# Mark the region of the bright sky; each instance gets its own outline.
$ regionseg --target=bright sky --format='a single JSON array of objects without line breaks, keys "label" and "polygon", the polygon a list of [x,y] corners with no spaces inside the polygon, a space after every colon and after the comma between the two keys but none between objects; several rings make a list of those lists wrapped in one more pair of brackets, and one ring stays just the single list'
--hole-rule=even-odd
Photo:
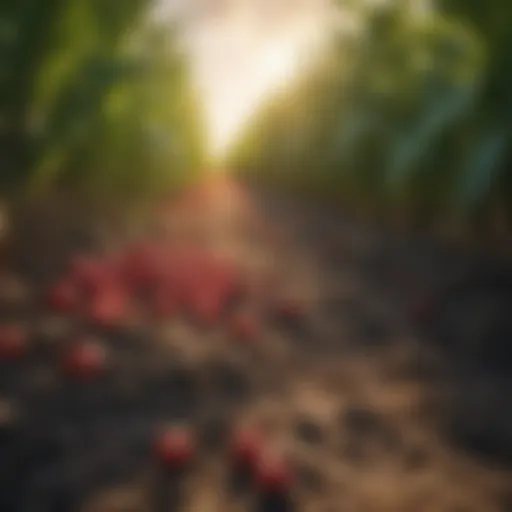
[{"label": "bright sky", "polygon": [[237,130],[265,97],[297,72],[324,39],[334,18],[331,0],[161,0],[163,12],[176,13],[186,29],[188,49],[196,82],[203,100],[207,124],[213,153],[221,153],[232,139]]}]

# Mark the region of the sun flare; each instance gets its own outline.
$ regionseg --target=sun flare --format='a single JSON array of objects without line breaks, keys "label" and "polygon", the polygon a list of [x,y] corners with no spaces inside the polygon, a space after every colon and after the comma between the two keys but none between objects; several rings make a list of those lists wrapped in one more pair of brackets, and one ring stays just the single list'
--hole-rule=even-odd
[{"label": "sun flare", "polygon": [[226,149],[245,120],[249,118],[274,91],[288,82],[297,70],[299,61],[296,49],[292,41],[275,42],[257,61],[254,55],[247,57],[256,64],[255,69],[245,79],[233,77],[231,83],[226,85],[224,90],[214,89],[205,97],[206,101],[204,106],[207,117],[207,125],[210,131],[209,136],[212,153],[217,154]]},{"label": "sun flare", "polygon": [[[332,3],[328,0],[273,0],[268,2],[260,0],[240,0],[236,2],[202,2],[190,0],[179,9],[180,2],[174,0],[173,8],[181,13],[186,33],[187,47],[194,77],[202,103],[211,155],[215,158],[222,157],[244,124],[265,100],[302,70],[325,37],[327,24],[332,16]],[[218,8],[210,10],[213,5]]]}]

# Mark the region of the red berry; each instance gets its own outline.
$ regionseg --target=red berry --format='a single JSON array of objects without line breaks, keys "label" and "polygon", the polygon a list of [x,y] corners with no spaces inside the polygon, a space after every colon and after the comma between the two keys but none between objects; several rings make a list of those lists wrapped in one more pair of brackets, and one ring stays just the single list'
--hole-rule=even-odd
[{"label": "red berry", "polygon": [[27,340],[25,332],[17,326],[13,325],[4,325],[0,327],[0,360],[15,360],[21,358],[25,353],[27,349]]},{"label": "red berry", "polygon": [[71,261],[71,274],[73,278],[82,290],[88,294],[95,294],[102,290],[106,285],[106,284],[111,282],[113,279],[109,266],[98,260],[82,257],[78,257]]},{"label": "red berry", "polygon": [[261,490],[283,493],[287,492],[290,488],[291,484],[291,473],[288,466],[284,460],[278,457],[266,457],[260,459],[257,467],[256,476],[256,483]]},{"label": "red berry", "polygon": [[260,437],[256,432],[250,431],[241,431],[236,434],[231,447],[231,455],[235,464],[248,465],[252,467],[255,467],[258,461],[261,451],[262,445],[262,441]]},{"label": "red berry", "polygon": [[90,312],[93,322],[99,325],[116,325],[123,321],[127,316],[127,300],[123,291],[112,287],[101,292],[94,297],[92,302]]},{"label": "red berry", "polygon": [[69,279],[67,280],[62,280],[50,289],[48,293],[47,300],[49,307],[60,312],[69,313],[75,309],[79,300],[79,294],[73,282]]},{"label": "red berry", "polygon": [[182,303],[189,303],[196,280],[193,272],[193,268],[188,260],[182,259],[178,253],[174,253],[169,262],[164,279],[165,286],[172,290],[174,296]]},{"label": "red berry", "polygon": [[188,463],[194,455],[195,449],[193,440],[189,431],[183,428],[171,427],[160,433],[155,444],[155,453],[158,459],[165,465],[169,467],[182,467]]},{"label": "red berry", "polygon": [[137,289],[150,287],[160,283],[165,274],[167,261],[165,253],[161,247],[147,243],[134,246],[126,252],[123,264],[123,274],[126,281],[129,285]]},{"label": "red berry", "polygon": [[106,352],[102,346],[92,341],[81,341],[72,345],[65,354],[63,363],[65,371],[72,376],[83,379],[93,378],[103,371],[106,361]]},{"label": "red berry", "polygon": [[209,273],[211,280],[219,284],[219,286],[225,287],[229,287],[234,277],[234,272],[227,263],[216,259],[215,257],[211,257],[210,261],[206,262],[208,266]]}]

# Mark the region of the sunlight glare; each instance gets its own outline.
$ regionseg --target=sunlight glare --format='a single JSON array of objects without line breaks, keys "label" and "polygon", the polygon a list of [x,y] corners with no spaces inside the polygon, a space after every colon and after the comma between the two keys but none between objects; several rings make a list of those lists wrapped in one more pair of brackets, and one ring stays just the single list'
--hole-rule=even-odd
[{"label": "sunlight glare", "polygon": [[207,120],[210,131],[211,150],[216,154],[225,150],[245,120],[261,106],[271,93],[289,81],[297,67],[299,61],[296,49],[291,42],[277,42],[272,44],[251,75],[250,79],[239,81],[233,80],[232,86],[227,88],[222,94],[217,93],[214,97],[209,97],[210,103],[205,105],[208,118]]},{"label": "sunlight glare", "polygon": [[[326,39],[326,27],[332,20],[333,13],[331,0],[274,0],[265,3],[260,0],[248,0],[226,3],[223,9],[216,9],[213,14],[204,7],[212,2],[204,1],[198,4],[191,0],[180,3],[175,0],[172,5],[175,9],[186,4],[188,10],[182,21],[185,26],[188,49],[193,74],[203,108],[212,157],[221,159],[236,135],[261,104],[302,70],[318,48],[318,44]],[[171,6],[170,0],[163,0],[167,6]]]}]

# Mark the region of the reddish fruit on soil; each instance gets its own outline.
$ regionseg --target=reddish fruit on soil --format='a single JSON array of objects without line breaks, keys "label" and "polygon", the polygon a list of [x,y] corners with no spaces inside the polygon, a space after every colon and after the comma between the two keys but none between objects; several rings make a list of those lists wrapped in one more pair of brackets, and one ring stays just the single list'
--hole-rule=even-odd
[{"label": "reddish fruit on soil", "polygon": [[234,271],[227,262],[219,260],[212,256],[210,260],[206,262],[208,273],[211,281],[217,283],[221,287],[229,288],[234,280]]},{"label": "reddish fruit on soil", "polygon": [[0,360],[5,361],[9,361],[18,359],[26,353],[27,347],[27,340],[25,332],[17,326],[13,325],[4,325],[0,327]]},{"label": "reddish fruit on soil", "polygon": [[238,316],[233,319],[232,329],[233,335],[236,339],[243,341],[252,341],[256,339],[259,333],[259,327],[254,318],[250,316],[244,314]]},{"label": "reddish fruit on soil", "polygon": [[79,294],[77,288],[71,280],[62,280],[50,289],[48,293],[47,300],[48,306],[54,310],[64,313],[70,313],[77,307],[79,300]]},{"label": "reddish fruit on soil", "polygon": [[183,428],[171,427],[158,434],[155,444],[155,454],[159,461],[169,468],[181,468],[190,462],[195,453],[195,447],[193,438],[189,430]]},{"label": "reddish fruit on soil", "polygon": [[256,484],[262,491],[276,493],[281,493],[285,494],[290,490],[292,477],[290,470],[286,462],[281,457],[269,457],[260,459],[257,466],[256,475]]},{"label": "reddish fruit on soil", "polygon": [[95,324],[105,326],[118,324],[127,318],[127,299],[125,294],[121,289],[111,288],[98,293],[92,300],[90,311],[91,318]]},{"label": "reddish fruit on soil", "polygon": [[155,245],[146,243],[134,246],[127,251],[124,257],[124,261],[122,264],[122,273],[126,283],[135,289],[147,288],[158,284],[163,278],[165,273],[167,261],[163,249]]},{"label": "reddish fruit on soil", "polygon": [[241,431],[236,434],[231,447],[231,456],[235,465],[240,465],[249,466],[254,469],[258,462],[262,448],[262,441],[260,437],[256,432],[250,431]]},{"label": "reddish fruit on soil", "polygon": [[75,342],[67,351],[64,356],[63,362],[64,370],[71,376],[81,379],[87,379],[95,377],[104,370],[106,362],[106,353],[103,347],[97,343],[92,341],[87,340],[85,341]]},{"label": "reddish fruit on soil", "polygon": [[78,257],[71,261],[71,276],[82,290],[88,294],[95,294],[102,290],[105,286],[113,280],[109,267],[98,260],[84,257]]},{"label": "reddish fruit on soil", "polygon": [[171,254],[166,267],[163,282],[165,288],[171,292],[176,300],[181,305],[189,306],[190,304],[192,293],[197,281],[191,261],[187,259],[181,251],[176,251]]}]

